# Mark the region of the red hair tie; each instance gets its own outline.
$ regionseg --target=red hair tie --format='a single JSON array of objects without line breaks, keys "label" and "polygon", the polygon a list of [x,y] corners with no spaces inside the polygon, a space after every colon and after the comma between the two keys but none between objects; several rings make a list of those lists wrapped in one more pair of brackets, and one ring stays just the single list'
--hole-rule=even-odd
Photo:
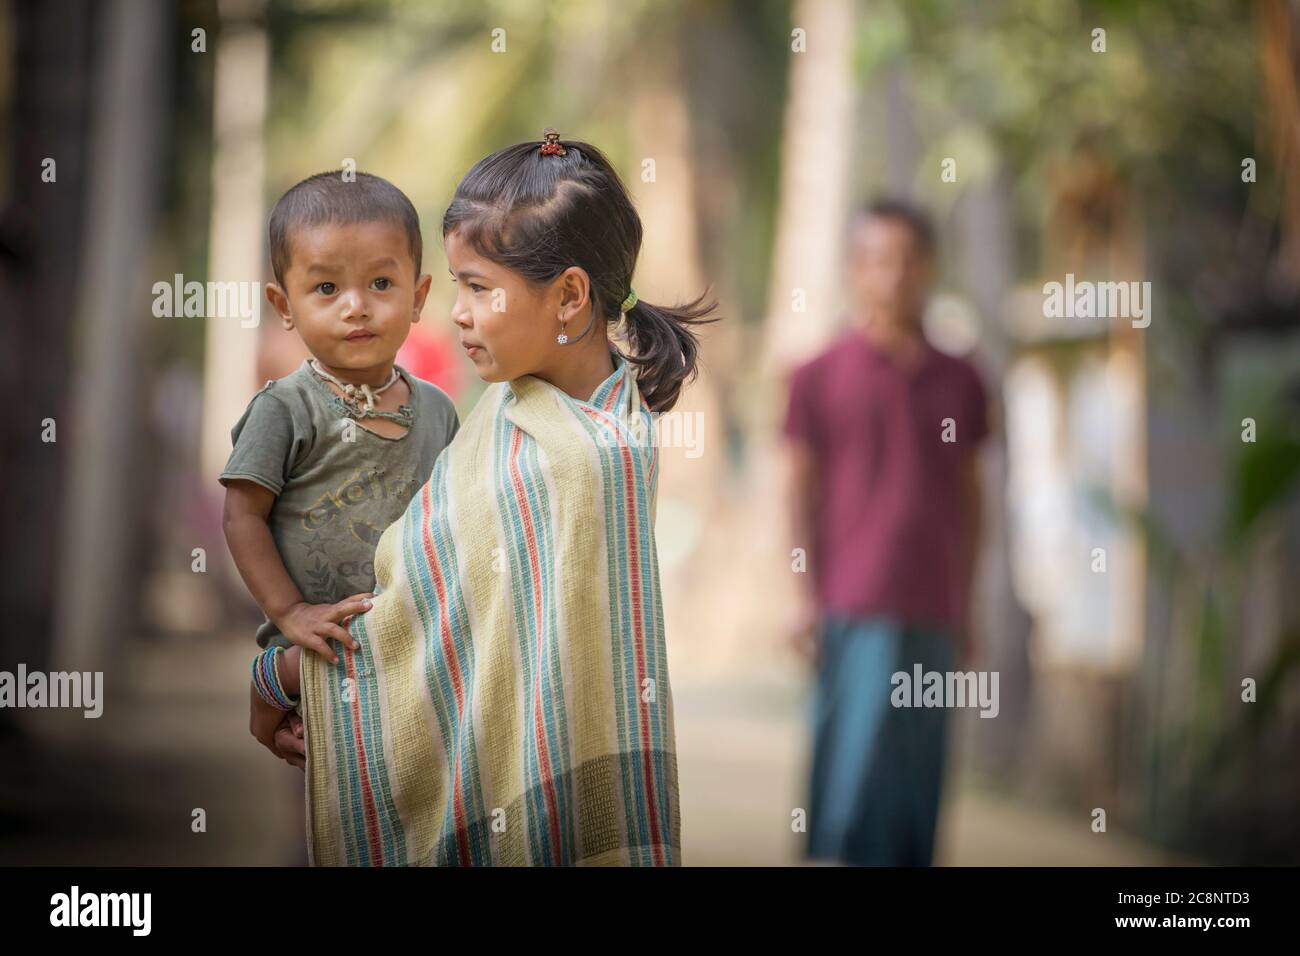
[{"label": "red hair tie", "polygon": [[560,134],[557,130],[548,127],[544,131],[544,141],[540,148],[541,154],[546,156],[553,155],[558,155],[562,156],[567,154],[567,150],[559,141]]}]

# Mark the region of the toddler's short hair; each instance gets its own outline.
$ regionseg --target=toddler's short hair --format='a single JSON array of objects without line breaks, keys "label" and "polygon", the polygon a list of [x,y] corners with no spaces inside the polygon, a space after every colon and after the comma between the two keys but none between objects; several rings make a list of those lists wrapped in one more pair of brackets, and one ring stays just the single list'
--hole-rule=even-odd
[{"label": "toddler's short hair", "polygon": [[290,243],[294,230],[330,223],[335,224],[382,221],[390,222],[404,229],[418,276],[422,265],[422,240],[417,212],[410,200],[402,191],[383,178],[363,172],[355,172],[355,181],[344,181],[341,169],[312,175],[293,186],[279,199],[271,213],[269,228],[271,262],[276,281],[282,285],[291,260]]}]

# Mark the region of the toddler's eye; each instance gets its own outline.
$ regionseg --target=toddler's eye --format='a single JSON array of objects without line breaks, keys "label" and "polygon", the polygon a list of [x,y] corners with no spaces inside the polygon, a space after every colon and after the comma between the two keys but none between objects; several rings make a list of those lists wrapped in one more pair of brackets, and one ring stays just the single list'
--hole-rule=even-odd
[{"label": "toddler's eye", "polygon": [[486,287],[470,282],[470,287],[473,292],[477,293],[485,290]]},{"label": "toddler's eye", "polygon": [[380,291],[383,291],[387,289],[391,286],[391,281],[387,278],[381,277],[374,280],[373,284],[376,289]]},{"label": "toddler's eye", "polygon": [[336,289],[335,283],[329,282],[321,282],[316,288],[317,291],[325,295],[332,295]]}]

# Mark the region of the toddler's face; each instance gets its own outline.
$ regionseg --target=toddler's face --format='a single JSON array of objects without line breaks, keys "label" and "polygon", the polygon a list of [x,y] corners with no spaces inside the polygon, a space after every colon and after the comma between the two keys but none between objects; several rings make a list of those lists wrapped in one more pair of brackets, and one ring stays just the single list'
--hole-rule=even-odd
[{"label": "toddler's face", "polygon": [[268,287],[268,298],[282,316],[286,328],[296,328],[308,349],[327,368],[360,371],[381,368],[392,362],[408,334],[411,324],[418,321],[432,278],[428,275],[418,276],[403,229],[393,223],[379,221],[344,224],[329,224],[300,228],[290,238],[290,261],[282,287]]},{"label": "toddler's face", "polygon": [[[445,247],[450,271],[457,286],[457,296],[452,309],[452,317],[459,330],[461,342],[481,379],[488,382],[508,381],[529,374],[538,374],[553,362],[559,346],[555,340],[560,331],[559,313],[564,306],[556,289],[537,289],[516,272],[478,255],[455,231],[445,236]],[[568,322],[568,333],[572,338],[582,331],[587,321]]]}]

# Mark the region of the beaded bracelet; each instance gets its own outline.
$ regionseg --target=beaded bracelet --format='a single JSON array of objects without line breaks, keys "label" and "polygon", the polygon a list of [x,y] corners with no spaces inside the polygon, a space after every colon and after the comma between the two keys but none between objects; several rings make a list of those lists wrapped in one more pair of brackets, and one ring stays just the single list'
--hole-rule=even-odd
[{"label": "beaded bracelet", "polygon": [[277,667],[277,657],[284,652],[284,648],[276,645],[254,657],[252,664],[252,680],[258,695],[269,705],[279,710],[288,711],[297,708],[298,699],[288,697],[280,683]]}]

